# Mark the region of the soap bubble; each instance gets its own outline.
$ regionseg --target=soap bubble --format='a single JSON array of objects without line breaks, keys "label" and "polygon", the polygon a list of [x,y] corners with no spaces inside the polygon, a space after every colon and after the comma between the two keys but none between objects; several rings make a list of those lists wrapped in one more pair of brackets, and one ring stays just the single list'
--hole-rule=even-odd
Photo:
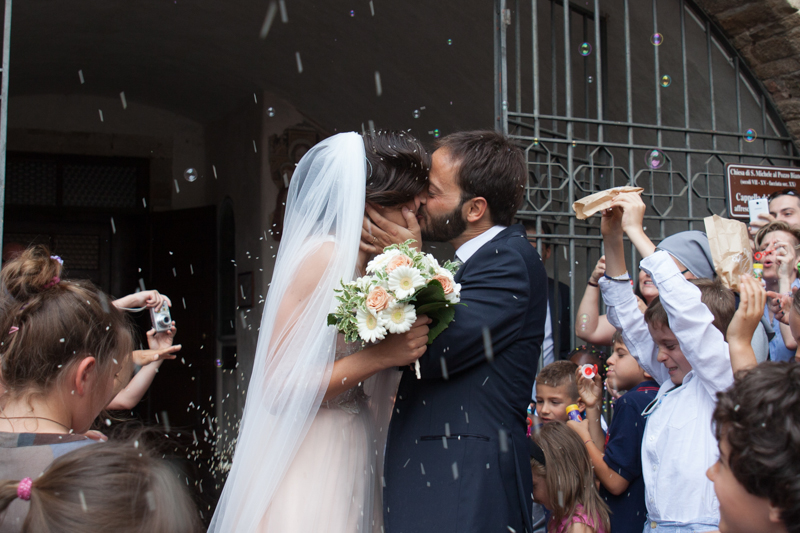
[{"label": "soap bubble", "polygon": [[586,42],[585,42],[580,45],[580,54],[585,57],[586,56],[590,55],[592,51],[592,47],[590,43]]},{"label": "soap bubble", "polygon": [[269,107],[267,111],[268,116],[270,117],[274,117],[275,115],[275,110],[273,107]]},{"label": "soap bubble", "polygon": [[448,39],[448,45],[452,45],[452,39]]},{"label": "soap bubble", "polygon": [[187,168],[184,172],[184,176],[185,180],[189,182],[193,182],[197,180],[198,177],[198,173],[196,169],[192,168]]},{"label": "soap bubble", "polygon": [[652,149],[647,151],[646,156],[646,164],[649,169],[654,170],[663,167],[666,161],[666,157],[661,151],[656,149]]},{"label": "soap bubble", "polygon": [[651,43],[655,46],[660,46],[663,42],[663,36],[659,33],[654,33],[651,37]]},{"label": "soap bubble", "polygon": [[351,10],[350,12],[350,16],[353,17],[355,16],[354,10]]},{"label": "soap bubble", "polygon": [[593,78],[592,76],[588,76],[588,83],[593,83]]},{"label": "soap bubble", "polygon": [[435,138],[439,138],[440,137],[440,133],[439,129],[434,129],[433,131],[433,135]]},{"label": "soap bubble", "polygon": [[415,109],[412,114],[413,118],[417,119],[420,118],[420,111],[417,109]]},{"label": "soap bubble", "polygon": [[665,88],[670,86],[672,81],[670,76],[666,74],[662,76],[661,81],[661,86]]},{"label": "soap bubble", "polygon": [[753,142],[757,139],[757,134],[755,130],[751,128],[751,129],[746,130],[745,134],[744,135],[744,140],[747,142]]}]

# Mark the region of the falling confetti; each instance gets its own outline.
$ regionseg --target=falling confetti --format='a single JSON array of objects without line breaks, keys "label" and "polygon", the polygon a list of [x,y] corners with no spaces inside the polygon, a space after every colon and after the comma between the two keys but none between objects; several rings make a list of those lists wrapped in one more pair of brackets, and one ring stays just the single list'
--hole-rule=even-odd
[{"label": "falling confetti", "polygon": [[261,30],[259,35],[261,39],[266,39],[271,27],[278,9],[276,1],[272,1],[269,5],[267,11]]},{"label": "falling confetti", "polygon": [[288,15],[285,2],[284,0],[279,0],[279,4],[281,16],[281,19],[283,23],[288,23]]},{"label": "falling confetti", "polygon": [[492,342],[491,338],[491,334],[488,326],[483,326],[482,330],[482,334],[485,354],[486,359],[490,362],[492,362],[494,358]]}]

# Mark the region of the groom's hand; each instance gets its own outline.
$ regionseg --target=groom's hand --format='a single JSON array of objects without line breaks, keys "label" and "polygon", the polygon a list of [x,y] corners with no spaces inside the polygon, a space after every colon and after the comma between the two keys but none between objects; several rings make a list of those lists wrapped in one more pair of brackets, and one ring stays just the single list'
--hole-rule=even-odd
[{"label": "groom's hand", "polygon": [[421,231],[416,219],[416,214],[404,206],[402,213],[407,225],[407,228],[385,219],[372,204],[368,203],[366,207],[366,214],[362,227],[362,236],[360,246],[360,250],[373,254],[380,254],[386,246],[403,243],[411,238],[414,242],[411,247],[421,250]]}]

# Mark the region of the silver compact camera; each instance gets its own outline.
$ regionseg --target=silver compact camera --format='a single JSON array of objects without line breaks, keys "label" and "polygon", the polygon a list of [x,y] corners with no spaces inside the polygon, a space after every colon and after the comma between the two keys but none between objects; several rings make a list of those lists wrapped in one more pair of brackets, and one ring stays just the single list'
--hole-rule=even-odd
[{"label": "silver compact camera", "polygon": [[157,332],[162,332],[169,331],[172,326],[172,321],[168,305],[164,302],[160,308],[161,309],[150,308],[151,318],[154,330]]}]

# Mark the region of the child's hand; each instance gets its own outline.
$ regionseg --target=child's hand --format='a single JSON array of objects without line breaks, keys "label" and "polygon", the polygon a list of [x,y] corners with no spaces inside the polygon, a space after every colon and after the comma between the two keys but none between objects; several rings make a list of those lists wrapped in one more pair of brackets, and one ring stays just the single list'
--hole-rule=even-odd
[{"label": "child's hand", "polygon": [[622,224],[621,224],[623,213],[621,209],[612,207],[603,211],[601,219],[601,233],[604,239],[615,236],[621,236],[623,233]]},{"label": "child's hand", "polygon": [[603,390],[602,380],[598,372],[591,380],[583,377],[580,366],[576,371],[575,377],[577,386],[580,396],[584,403],[587,409],[594,408],[602,401]]},{"label": "child's hand", "polygon": [[567,423],[568,427],[572,428],[584,442],[591,439],[591,435],[589,429],[589,424],[588,419],[585,419],[580,422],[577,422],[573,420],[568,420]]},{"label": "child's hand", "polygon": [[789,243],[779,241],[774,244],[777,263],[778,261],[778,273],[781,278],[788,279],[795,267],[794,261],[795,257],[793,253],[790,255],[789,250],[793,249]]},{"label": "child's hand", "polygon": [[767,291],[766,294],[770,299],[768,303],[769,309],[776,319],[786,325],[789,325],[789,317],[793,304],[793,294],[798,290],[796,287],[792,289],[792,295],[781,294],[773,291]]},{"label": "child's hand", "polygon": [[157,332],[153,329],[149,330],[146,335],[147,337],[149,348],[153,350],[165,349],[173,345],[173,340],[177,330],[175,326],[174,320],[169,330],[160,332]]},{"label": "child's hand", "polygon": [[175,345],[158,349],[140,350],[135,350],[133,353],[133,360],[136,365],[140,366],[144,366],[150,363],[160,360],[176,359],[176,353],[181,350],[182,346],[180,345]]},{"label": "child's hand", "polygon": [[752,342],[752,338],[763,314],[767,296],[759,281],[749,275],[741,275],[740,280],[740,304],[731,321],[727,331],[728,344],[739,342],[748,345]]},{"label": "child's hand", "polygon": [[597,284],[600,279],[605,273],[606,268],[605,263],[605,256],[602,256],[598,261],[590,277],[590,282]]},{"label": "child's hand", "polygon": [[638,193],[622,193],[612,200],[612,206],[617,207],[622,210],[621,225],[624,232],[630,236],[632,232],[643,232],[643,222],[646,206]]}]

